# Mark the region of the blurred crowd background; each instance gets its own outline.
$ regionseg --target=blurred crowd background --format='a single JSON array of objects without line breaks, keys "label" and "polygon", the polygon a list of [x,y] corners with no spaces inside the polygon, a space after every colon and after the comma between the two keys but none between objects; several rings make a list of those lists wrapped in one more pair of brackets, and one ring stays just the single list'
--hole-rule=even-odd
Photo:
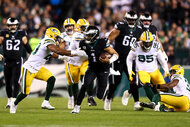
[{"label": "blurred crowd background", "polygon": [[6,21],[8,17],[14,17],[19,19],[20,23],[20,28],[27,31],[30,44],[33,49],[43,36],[45,31],[46,27],[50,26],[54,26],[58,27],[62,31],[64,31],[62,24],[65,19],[69,17],[77,21],[80,18],[85,18],[89,21],[91,25],[95,25],[98,26],[101,32],[99,36],[104,37],[113,29],[115,22],[122,21],[123,17],[127,11],[134,10],[138,13],[139,17],[142,12],[149,11],[152,15],[152,24],[156,26],[158,30],[158,34],[160,39],[169,58],[169,62],[173,65],[174,64],[190,65],[190,0],[0,0],[0,29],[6,29]]}]

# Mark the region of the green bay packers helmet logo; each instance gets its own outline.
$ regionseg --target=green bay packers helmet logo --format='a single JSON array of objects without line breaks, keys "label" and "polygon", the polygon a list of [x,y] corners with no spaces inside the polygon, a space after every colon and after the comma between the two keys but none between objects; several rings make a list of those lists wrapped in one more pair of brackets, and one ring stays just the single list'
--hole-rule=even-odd
[{"label": "green bay packers helmet logo", "polygon": [[55,40],[55,41],[58,39],[55,39],[61,35],[61,34],[59,30],[57,28],[53,27],[49,27],[46,31],[45,34],[46,36]]},{"label": "green bay packers helmet logo", "polygon": [[52,32],[57,33],[58,31],[57,30],[53,28],[54,29],[51,29]]}]

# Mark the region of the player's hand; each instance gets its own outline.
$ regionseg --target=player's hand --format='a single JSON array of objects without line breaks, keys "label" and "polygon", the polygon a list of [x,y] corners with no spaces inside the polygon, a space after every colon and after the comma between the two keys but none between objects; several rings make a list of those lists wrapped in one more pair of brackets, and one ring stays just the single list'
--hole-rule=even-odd
[{"label": "player's hand", "polygon": [[168,61],[168,57],[166,53],[167,52],[163,52],[164,59],[167,61]]},{"label": "player's hand", "polygon": [[69,61],[67,56],[63,55],[65,56],[59,55],[58,58],[59,60],[66,61],[66,62]]},{"label": "player's hand", "polygon": [[100,62],[105,63],[109,63],[110,62],[108,57],[104,58],[104,59],[101,57],[99,57]]},{"label": "player's hand", "polygon": [[129,73],[129,80],[132,81],[133,81],[133,75],[135,75],[135,74],[132,70],[130,75]]},{"label": "player's hand", "polygon": [[0,53],[0,61],[2,61],[3,57],[2,53],[1,55]]}]

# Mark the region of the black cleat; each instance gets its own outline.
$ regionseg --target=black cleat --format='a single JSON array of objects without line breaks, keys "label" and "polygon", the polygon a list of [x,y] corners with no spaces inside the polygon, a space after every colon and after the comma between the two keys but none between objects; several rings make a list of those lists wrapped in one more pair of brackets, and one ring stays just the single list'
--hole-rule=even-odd
[{"label": "black cleat", "polygon": [[152,102],[150,103],[146,103],[142,102],[141,101],[140,106],[150,108],[150,109],[154,109],[156,105],[156,104]]},{"label": "black cleat", "polygon": [[160,111],[163,112],[174,112],[174,108],[170,108],[166,107],[164,104],[160,106]]},{"label": "black cleat", "polygon": [[89,106],[97,106],[97,105],[93,97],[91,96],[89,96],[87,100]]}]

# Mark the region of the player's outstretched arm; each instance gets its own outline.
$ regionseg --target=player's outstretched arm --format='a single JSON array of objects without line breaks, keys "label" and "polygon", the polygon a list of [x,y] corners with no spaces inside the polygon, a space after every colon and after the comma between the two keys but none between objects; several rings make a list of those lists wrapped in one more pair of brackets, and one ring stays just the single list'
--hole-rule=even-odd
[{"label": "player's outstretched arm", "polygon": [[108,38],[109,42],[112,43],[115,39],[115,38],[119,36],[120,32],[120,30],[114,29],[113,29],[109,35]]}]

